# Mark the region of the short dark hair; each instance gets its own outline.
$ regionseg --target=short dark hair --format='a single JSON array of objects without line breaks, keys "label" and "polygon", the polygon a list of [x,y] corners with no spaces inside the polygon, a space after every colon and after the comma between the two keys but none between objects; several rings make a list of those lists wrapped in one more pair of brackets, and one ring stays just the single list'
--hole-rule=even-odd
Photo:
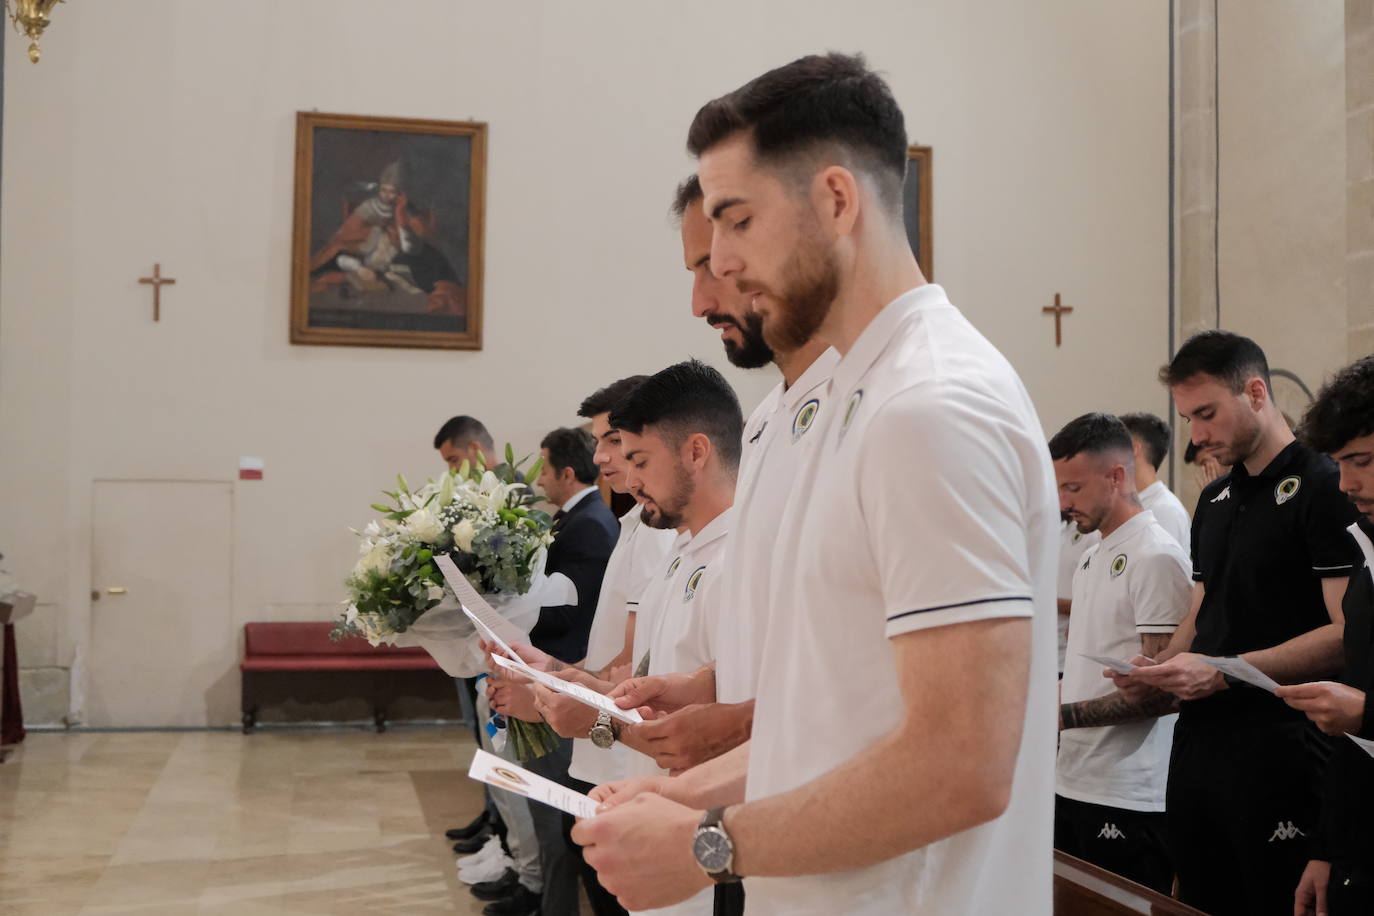
[{"label": "short dark hair", "polygon": [[1157,470],[1161,467],[1163,461],[1168,453],[1171,441],[1171,434],[1168,425],[1162,418],[1147,412],[1121,414],[1120,419],[1132,437],[1141,442],[1145,459]]},{"label": "short dark hair", "polygon": [[1300,439],[1314,450],[1330,454],[1337,452],[1353,440],[1374,433],[1374,356],[1366,356],[1344,368],[1321,388],[1302,420],[1299,430]]},{"label": "short dark hair", "polygon": [[1240,394],[1247,378],[1258,377],[1263,380],[1267,389],[1272,392],[1268,363],[1263,350],[1251,339],[1232,332],[1217,329],[1203,331],[1190,337],[1178,351],[1169,364],[1161,368],[1159,378],[1164,385],[1171,387],[1184,383],[1200,374],[1211,375],[1224,383],[1236,394]]},{"label": "short dark hair", "polygon": [[599,471],[593,459],[595,442],[589,433],[581,429],[562,427],[549,432],[541,441],[541,448],[548,451],[548,463],[556,472],[566,468],[573,468],[575,479],[584,484],[591,484],[596,481]]},{"label": "short dark hair", "polygon": [[683,219],[688,208],[704,198],[704,193],[701,186],[699,176],[694,173],[680,183],[676,188],[671,210],[674,217],[679,221]]},{"label": "short dark hair", "polygon": [[1132,452],[1132,441],[1128,429],[1118,417],[1104,413],[1089,413],[1072,420],[1061,429],[1049,442],[1050,455],[1053,461],[1068,460],[1081,453],[1102,454],[1115,451],[1124,452],[1128,459]]},{"label": "short dark hair", "polygon": [[702,433],[710,439],[724,466],[733,472],[738,467],[742,446],[743,418],[737,395],[719,371],[695,359],[673,365],[657,373],[640,385],[611,412],[611,426],[639,435],[647,426],[656,426],[670,443],[677,447],[690,435]]},{"label": "short dark hair", "polygon": [[438,449],[446,443],[451,443],[460,446],[475,442],[489,456],[495,453],[494,441],[484,424],[475,418],[467,415],[460,415],[452,418],[443,424],[434,438],[434,448]]},{"label": "short dark hair", "polygon": [[604,413],[612,413],[635,389],[650,377],[643,375],[635,375],[620,379],[594,392],[583,400],[577,412],[578,416],[589,419]]},{"label": "short dark hair", "polygon": [[853,161],[843,163],[859,168],[878,181],[884,202],[900,214],[902,184],[907,170],[907,138],[903,115],[887,83],[867,66],[864,56],[834,53],[809,55],[772,70],[703,106],[695,117],[688,133],[687,150],[695,157],[741,131],[749,132],[755,156],[763,163],[777,164],[822,152],[827,146],[844,152]]}]

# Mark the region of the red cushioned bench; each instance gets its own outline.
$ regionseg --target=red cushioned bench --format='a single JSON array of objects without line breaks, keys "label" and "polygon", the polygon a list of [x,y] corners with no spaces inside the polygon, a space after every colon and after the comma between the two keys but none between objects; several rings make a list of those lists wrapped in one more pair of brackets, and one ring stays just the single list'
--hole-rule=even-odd
[{"label": "red cushioned bench", "polygon": [[[422,681],[428,688],[438,684],[454,695],[454,683],[426,651],[418,647],[372,646],[363,638],[351,637],[335,641],[329,637],[336,624],[329,622],[259,622],[244,624],[244,656],[241,663],[243,731],[247,735],[255,727],[260,701],[268,686],[302,686],[305,675],[311,675],[312,699],[317,698],[321,681],[329,681],[346,696],[363,696],[371,700],[377,732],[385,731],[387,700]],[[418,692],[432,694],[432,688]]]}]

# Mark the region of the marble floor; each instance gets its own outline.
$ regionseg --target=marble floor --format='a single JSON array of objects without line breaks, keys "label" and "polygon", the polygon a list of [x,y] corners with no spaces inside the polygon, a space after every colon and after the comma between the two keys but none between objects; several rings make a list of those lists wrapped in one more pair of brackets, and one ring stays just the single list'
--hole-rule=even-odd
[{"label": "marble floor", "polygon": [[370,914],[481,913],[481,905],[456,878],[455,858],[442,836],[446,828],[466,823],[481,807],[481,786],[465,777],[473,736],[458,729],[397,729],[381,734],[361,730],[233,732],[31,734],[18,754],[0,766],[0,914],[212,913],[217,914]]}]

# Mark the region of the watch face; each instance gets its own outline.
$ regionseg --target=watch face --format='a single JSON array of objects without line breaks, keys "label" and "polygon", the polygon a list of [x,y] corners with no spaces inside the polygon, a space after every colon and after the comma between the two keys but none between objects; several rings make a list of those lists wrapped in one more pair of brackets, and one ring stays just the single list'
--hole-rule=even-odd
[{"label": "watch face", "polygon": [[729,839],[719,829],[707,828],[699,831],[694,839],[693,852],[700,866],[710,874],[727,870],[731,862],[733,850]]},{"label": "watch face", "polygon": [[605,725],[597,724],[590,729],[589,737],[595,746],[602,749],[608,749],[614,744],[614,734],[611,728]]}]

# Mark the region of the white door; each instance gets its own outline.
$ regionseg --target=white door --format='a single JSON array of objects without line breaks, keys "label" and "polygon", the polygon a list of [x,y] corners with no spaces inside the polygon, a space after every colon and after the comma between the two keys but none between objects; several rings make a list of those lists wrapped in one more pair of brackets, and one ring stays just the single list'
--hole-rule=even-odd
[{"label": "white door", "polygon": [[85,720],[88,725],[103,727],[224,725],[238,721],[237,643],[231,621],[232,483],[226,482],[135,481],[98,481],[94,482],[91,629]]}]

